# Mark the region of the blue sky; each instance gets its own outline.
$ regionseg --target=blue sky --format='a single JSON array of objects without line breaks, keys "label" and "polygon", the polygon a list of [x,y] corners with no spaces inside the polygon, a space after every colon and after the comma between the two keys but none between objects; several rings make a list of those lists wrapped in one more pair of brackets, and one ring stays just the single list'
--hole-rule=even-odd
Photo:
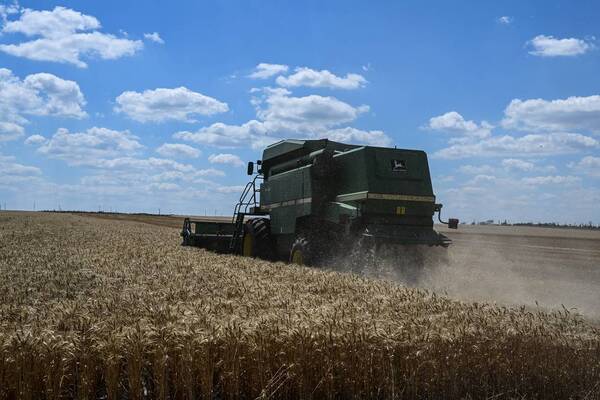
[{"label": "blue sky", "polygon": [[501,219],[520,221],[600,222],[600,51],[597,37],[600,6],[594,2],[355,2],[351,1],[311,2],[228,1],[202,2],[42,2],[0,3],[0,203],[14,209],[49,209],[113,210],[189,214],[229,214],[245,179],[243,162],[260,157],[262,146],[283,138],[333,138],[342,141],[420,149],[428,151],[435,192],[446,213],[464,220]]}]

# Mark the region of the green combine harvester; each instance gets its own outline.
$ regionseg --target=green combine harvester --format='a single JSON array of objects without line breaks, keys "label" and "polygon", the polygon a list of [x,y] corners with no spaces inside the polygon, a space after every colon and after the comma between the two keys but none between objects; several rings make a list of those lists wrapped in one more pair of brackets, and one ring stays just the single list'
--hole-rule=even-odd
[{"label": "green combine harvester", "polygon": [[435,246],[447,247],[451,242],[449,238],[433,230],[433,216],[437,211],[440,222],[457,229],[458,219],[441,222],[442,205],[435,202],[426,153],[422,151],[352,145],[322,139],[318,140],[284,140],[269,146],[264,150],[262,160],[257,161],[258,169],[256,174],[253,161],[248,163],[248,174],[254,177],[246,186],[235,208],[232,221],[218,222],[185,218],[182,231],[183,245],[198,246],[218,252],[275,260],[286,260],[299,264],[314,265],[325,259],[341,254],[356,254],[358,258],[384,245],[408,248]]}]

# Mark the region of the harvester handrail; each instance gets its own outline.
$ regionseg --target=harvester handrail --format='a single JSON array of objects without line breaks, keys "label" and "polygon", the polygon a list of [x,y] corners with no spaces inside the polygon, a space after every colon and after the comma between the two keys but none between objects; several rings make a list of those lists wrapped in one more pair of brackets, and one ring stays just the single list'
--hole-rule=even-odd
[{"label": "harvester handrail", "polygon": [[[239,200],[234,209],[234,212],[232,218],[232,222],[235,222],[238,214],[242,211],[242,207],[244,208],[243,213],[246,214],[250,206],[256,207],[258,204],[256,193],[257,193],[256,186],[256,179],[263,179],[263,176],[257,173],[252,180],[247,183],[245,187],[240,196]],[[246,198],[250,195],[249,199]]]}]

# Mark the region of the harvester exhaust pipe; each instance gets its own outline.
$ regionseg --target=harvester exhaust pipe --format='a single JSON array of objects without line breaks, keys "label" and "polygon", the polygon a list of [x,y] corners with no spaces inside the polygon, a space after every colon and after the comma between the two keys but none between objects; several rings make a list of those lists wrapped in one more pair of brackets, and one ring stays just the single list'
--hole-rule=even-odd
[{"label": "harvester exhaust pipe", "polygon": [[459,220],[455,218],[451,218],[450,217],[448,221],[443,221],[441,218],[441,212],[443,205],[441,204],[435,204],[435,208],[434,211],[438,213],[438,218],[439,222],[443,224],[448,225],[448,228],[453,229],[457,229],[458,227]]}]

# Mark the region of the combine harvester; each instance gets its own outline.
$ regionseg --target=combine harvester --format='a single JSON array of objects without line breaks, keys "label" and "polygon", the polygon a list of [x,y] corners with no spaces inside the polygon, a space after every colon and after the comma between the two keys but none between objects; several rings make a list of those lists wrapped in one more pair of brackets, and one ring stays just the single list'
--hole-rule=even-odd
[{"label": "combine harvester", "polygon": [[182,231],[183,245],[197,246],[220,252],[274,260],[287,260],[298,264],[315,265],[331,256],[354,254],[359,259],[386,245],[410,250],[430,246],[447,247],[451,242],[449,238],[433,229],[433,216],[437,211],[439,221],[454,229],[458,228],[458,220],[441,221],[442,204],[435,204],[426,152],[421,151],[351,145],[324,140],[284,140],[269,146],[264,150],[262,160],[257,161],[258,169],[255,175],[253,162],[248,162],[248,175],[255,176],[246,186],[235,209],[231,222],[214,222],[185,218]]}]

